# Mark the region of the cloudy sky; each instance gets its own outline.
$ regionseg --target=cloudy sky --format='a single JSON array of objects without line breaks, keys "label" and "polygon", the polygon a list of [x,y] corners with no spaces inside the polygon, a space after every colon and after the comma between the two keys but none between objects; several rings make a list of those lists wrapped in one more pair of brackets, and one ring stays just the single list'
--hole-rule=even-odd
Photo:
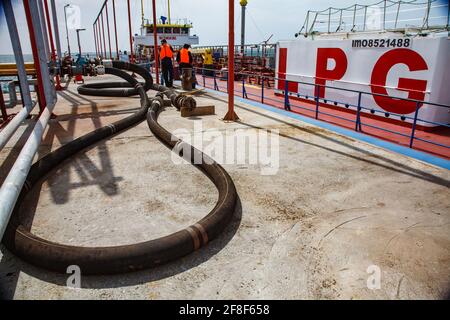
[{"label": "cloudy sky", "polygon": [[[330,6],[339,7],[344,7],[352,5],[356,2],[360,4],[371,4],[379,1],[375,0],[270,0],[248,0],[246,24],[246,43],[258,43],[268,38],[273,34],[272,42],[285,39],[292,39],[303,23],[308,9],[323,10]],[[191,33],[200,36],[200,45],[221,44],[227,44],[228,0],[171,0],[171,19],[186,18],[192,21],[194,27]],[[80,34],[83,51],[95,51],[92,25],[104,0],[56,0],[58,14],[60,34],[63,51],[67,48],[63,6],[69,3],[79,7],[81,15],[81,27],[88,29]],[[115,0],[118,25],[119,41],[119,50],[129,50],[127,15],[127,0]],[[14,6],[24,53],[31,53],[23,8],[22,0],[11,0]],[[3,12],[0,12],[0,54],[8,54],[12,52]],[[141,0],[131,0],[132,25],[133,33],[139,33]],[[239,1],[235,0],[236,14],[235,20],[236,28],[236,42],[239,43],[240,27],[240,10]],[[157,12],[157,17],[167,14],[167,0],[156,0]],[[76,51],[76,34],[74,30],[69,30],[69,37],[72,50]],[[151,0],[144,0],[145,18],[151,18]],[[112,39],[112,47],[114,43]]]}]

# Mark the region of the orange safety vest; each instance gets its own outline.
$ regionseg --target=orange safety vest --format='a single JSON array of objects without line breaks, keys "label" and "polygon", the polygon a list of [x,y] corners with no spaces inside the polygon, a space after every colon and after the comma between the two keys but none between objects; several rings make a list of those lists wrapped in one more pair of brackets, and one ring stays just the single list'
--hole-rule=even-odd
[{"label": "orange safety vest", "polygon": [[189,58],[189,50],[184,48],[180,50],[180,63],[190,64],[188,63],[190,63]]},{"label": "orange safety vest", "polygon": [[161,46],[160,56],[160,60],[161,60],[167,57],[171,59],[173,58],[173,53],[169,45],[166,44]]}]

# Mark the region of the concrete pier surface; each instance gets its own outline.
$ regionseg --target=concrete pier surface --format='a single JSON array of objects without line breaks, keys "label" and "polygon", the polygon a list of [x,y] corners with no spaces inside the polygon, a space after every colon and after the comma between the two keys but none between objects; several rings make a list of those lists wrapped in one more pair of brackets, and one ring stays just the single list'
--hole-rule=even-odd
[{"label": "concrete pier surface", "polygon": [[[160,117],[160,123],[170,131],[186,132],[215,130],[220,133],[259,132],[267,129],[279,131],[278,161],[272,174],[263,174],[263,164],[227,162],[223,165],[236,184],[240,202],[232,223],[221,236],[200,250],[184,258],[153,269],[113,276],[82,276],[80,289],[66,287],[67,276],[42,270],[20,260],[2,246],[0,256],[0,294],[3,299],[439,299],[450,298],[450,172],[446,170],[241,102],[235,103],[240,122],[226,123],[221,120],[227,109],[226,97],[205,93],[196,98],[199,105],[216,105],[216,115],[183,119],[175,108],[167,107]],[[106,246],[135,243],[169,234],[192,224],[208,213],[215,205],[217,193],[213,183],[191,165],[174,163],[170,151],[157,140],[149,130],[146,121],[90,148],[65,163],[32,191],[25,204],[34,233],[46,239],[66,244],[89,246]],[[115,98],[80,96],[72,83],[67,90],[59,92],[58,103],[55,109],[56,119],[51,120],[39,150],[39,157],[92,130],[127,116],[139,108],[139,98]],[[24,124],[0,155],[0,175],[3,180],[29,131]],[[217,139],[202,146],[205,152],[224,141]],[[220,156],[211,155],[221,162]]]}]

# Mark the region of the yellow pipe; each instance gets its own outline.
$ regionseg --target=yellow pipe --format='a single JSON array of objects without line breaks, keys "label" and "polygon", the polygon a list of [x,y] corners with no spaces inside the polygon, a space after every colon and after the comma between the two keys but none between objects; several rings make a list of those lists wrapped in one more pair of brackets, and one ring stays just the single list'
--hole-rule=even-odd
[{"label": "yellow pipe", "polygon": [[[0,63],[0,76],[13,76],[18,75],[17,68],[15,63]],[[25,63],[25,65],[26,73],[31,75],[36,73],[34,63],[28,62],[29,63]]]}]

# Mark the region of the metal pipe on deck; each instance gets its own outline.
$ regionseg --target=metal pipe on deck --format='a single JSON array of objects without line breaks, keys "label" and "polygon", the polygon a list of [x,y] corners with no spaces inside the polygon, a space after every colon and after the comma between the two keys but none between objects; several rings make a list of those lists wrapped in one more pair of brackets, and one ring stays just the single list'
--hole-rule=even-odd
[{"label": "metal pipe on deck", "polygon": [[[17,81],[13,80],[8,83],[9,103],[4,105],[7,108],[12,108],[14,107],[18,104],[24,104],[23,100],[18,100],[17,97],[16,87],[18,82],[20,86],[20,81]],[[34,86],[38,85],[36,79],[29,79],[31,80],[27,80],[27,82],[28,86]],[[34,107],[34,103],[33,101],[33,105]],[[1,131],[0,134],[1,136]]]},{"label": "metal pipe on deck", "polygon": [[41,80],[42,86],[47,104],[41,113],[38,121],[5,180],[0,190],[0,238],[2,238],[11,215],[13,209],[19,195],[26,181],[27,176],[49,120],[56,101],[56,93],[51,81],[47,66],[45,62],[46,59],[44,45],[45,47],[44,39],[42,33],[33,31],[38,31],[42,29],[37,5],[36,1],[25,0],[24,4],[29,31],[33,52],[35,64],[40,66]]},{"label": "metal pipe on deck", "polygon": [[8,28],[11,41],[16,64],[17,72],[21,90],[24,107],[24,109],[30,108],[32,105],[32,101],[29,87],[27,79],[27,73],[25,64],[22,52],[21,44],[13,10],[10,0],[3,0],[3,6]]},{"label": "metal pipe on deck", "polygon": [[[16,106],[18,102],[17,97],[16,90],[16,86],[15,82],[17,82],[13,80],[8,83],[8,87],[9,101],[7,105],[4,100],[3,102],[3,106],[7,108],[12,108]],[[1,93],[3,91],[1,90],[0,90]],[[1,135],[1,131],[0,133]]]}]

